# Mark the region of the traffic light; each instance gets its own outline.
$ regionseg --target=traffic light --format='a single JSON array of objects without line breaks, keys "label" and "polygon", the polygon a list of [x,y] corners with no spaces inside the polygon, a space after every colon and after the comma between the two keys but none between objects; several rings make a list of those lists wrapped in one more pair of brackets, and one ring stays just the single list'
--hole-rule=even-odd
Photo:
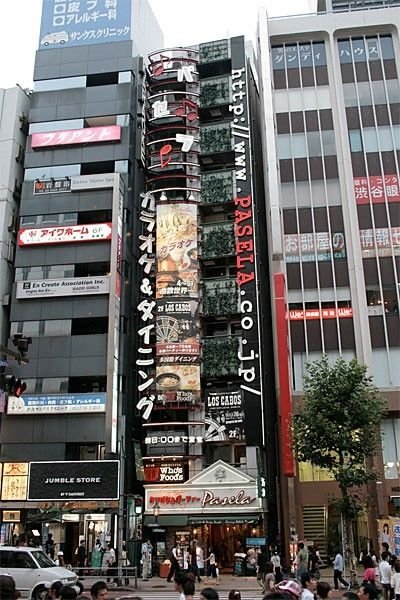
[{"label": "traffic light", "polygon": [[22,382],[21,379],[17,379],[15,382],[14,390],[14,394],[16,397],[20,397],[25,391],[27,387],[27,386],[26,382]]},{"label": "traffic light", "polygon": [[13,396],[20,397],[25,391],[28,385],[20,379],[16,379],[15,375],[5,375],[5,390],[9,396]]}]

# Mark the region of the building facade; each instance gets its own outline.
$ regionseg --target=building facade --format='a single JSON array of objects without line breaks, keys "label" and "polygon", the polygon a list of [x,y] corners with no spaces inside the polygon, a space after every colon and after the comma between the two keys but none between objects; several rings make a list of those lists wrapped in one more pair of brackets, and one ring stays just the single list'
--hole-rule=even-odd
[{"label": "building facade", "polygon": [[[319,8],[333,12],[281,19],[268,19],[264,10],[260,14],[258,41],[260,56],[260,77],[264,122],[264,149],[270,254],[274,291],[275,353],[279,386],[279,407],[282,426],[281,436],[282,500],[286,509],[285,537],[290,540],[290,531],[301,538],[313,541],[324,551],[331,551],[339,542],[339,521],[330,504],[339,491],[326,474],[306,465],[294,465],[287,447],[288,434],[285,419],[301,398],[305,363],[327,355],[330,359],[355,357],[368,366],[376,384],[388,402],[388,413],[383,422],[383,447],[375,465],[381,475],[377,483],[364,493],[370,497],[368,516],[359,522],[358,541],[364,547],[370,538],[377,541],[376,519],[386,519],[399,513],[399,382],[397,366],[400,354],[399,323],[399,204],[400,200],[399,173],[399,34],[400,12],[393,2],[356,3],[367,10],[353,10],[353,3],[333,2]],[[286,326],[288,330],[289,362],[287,356]]]}]

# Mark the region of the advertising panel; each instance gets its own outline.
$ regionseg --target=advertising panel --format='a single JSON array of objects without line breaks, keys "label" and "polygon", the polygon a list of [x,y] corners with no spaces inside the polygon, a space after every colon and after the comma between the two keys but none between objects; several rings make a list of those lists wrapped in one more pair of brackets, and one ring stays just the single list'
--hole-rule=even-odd
[{"label": "advertising panel", "polygon": [[103,143],[111,141],[120,141],[121,137],[121,125],[109,125],[111,126],[94,127],[90,127],[73,130],[61,130],[48,132],[36,133],[32,134],[31,139],[31,145],[32,149],[47,147],[96,143]]},{"label": "advertising panel", "polygon": [[61,279],[51,279],[23,281],[18,281],[16,291],[16,299],[22,299],[78,295],[107,294],[109,291],[109,275],[102,277],[69,278]]},{"label": "advertising panel", "polygon": [[329,232],[317,232],[315,233],[289,234],[285,235],[285,259],[286,263],[312,262],[316,260],[323,263],[332,259],[341,259],[346,257],[344,234],[343,232],[335,232],[330,235]]},{"label": "advertising panel", "polygon": [[169,364],[157,365],[156,370],[156,397],[157,403],[165,405],[171,403],[179,403],[194,404],[200,401],[200,365],[185,365],[173,363]]},{"label": "advertising panel", "polygon": [[26,500],[27,494],[28,470],[28,463],[4,463],[3,468],[1,499],[4,501],[22,501]]},{"label": "advertising panel", "polygon": [[78,2],[74,0],[43,0],[39,45],[39,50],[86,45],[127,40],[131,39],[131,0],[82,0]]},{"label": "advertising panel", "polygon": [[71,177],[71,191],[75,191],[95,189],[99,189],[112,188],[115,180],[116,175],[115,173],[101,174],[96,174],[76,176]]},{"label": "advertising panel", "polygon": [[61,461],[57,462],[29,462],[28,500],[41,501],[48,500],[52,501],[65,500],[115,500],[119,498],[119,461],[76,461],[68,462]]},{"label": "advertising panel", "polygon": [[205,441],[210,442],[230,440],[240,440],[244,439],[244,413],[243,390],[228,390],[230,389],[216,392],[207,392],[205,400]]},{"label": "advertising panel", "polygon": [[241,362],[238,373],[244,395],[245,427],[246,441],[248,445],[261,445],[264,439],[261,370],[261,348],[260,343],[258,293],[256,282],[256,262],[255,258],[257,239],[255,232],[255,223],[251,163],[251,148],[249,122],[249,106],[245,51],[243,38],[233,38],[231,46],[231,57],[232,63],[231,80],[232,104],[230,108],[233,114],[232,130],[235,159],[235,179],[237,195],[234,199],[235,207],[236,267],[236,277],[240,292],[240,307],[241,327],[243,332],[241,347],[238,352],[238,357]]},{"label": "advertising panel", "polygon": [[198,308],[198,302],[194,300],[183,301],[165,300],[160,300],[157,302],[156,345],[156,352],[157,356],[164,355],[193,355],[198,356],[200,352],[199,333],[199,323],[197,314]]},{"label": "advertising panel", "polygon": [[380,176],[358,177],[353,179],[355,201],[357,205],[362,205],[371,203],[375,204],[387,202],[400,202],[400,184],[398,176],[395,173],[390,175]]},{"label": "advertising panel", "polygon": [[184,473],[184,466],[182,462],[163,462],[159,461],[144,466],[144,477],[145,481],[155,483],[181,483],[185,480]]},{"label": "advertising panel", "polygon": [[94,412],[104,412],[106,403],[106,393],[101,393],[81,394],[71,394],[33,395],[25,394],[20,397],[9,396],[8,401],[7,414],[48,414]]},{"label": "advertising panel", "polygon": [[393,553],[398,558],[400,558],[400,518],[398,517],[396,518],[390,517],[386,519],[380,519],[377,521],[378,525],[379,545],[383,543],[387,543],[389,547],[389,552]]},{"label": "advertising panel", "polygon": [[71,189],[71,180],[68,176],[68,178],[55,178],[39,180],[40,179],[35,180],[33,184],[33,194],[36,195],[42,194],[53,193],[69,192]]},{"label": "advertising panel", "polygon": [[309,320],[321,319],[346,318],[353,318],[353,311],[351,307],[339,307],[337,308],[333,307],[331,308],[316,309],[296,310],[298,309],[289,310],[289,320],[302,320],[304,319]]},{"label": "advertising panel", "polygon": [[360,230],[360,237],[361,251],[364,258],[379,256],[385,257],[393,255],[400,255],[400,227],[393,227],[391,228],[380,228]]},{"label": "advertising panel", "polygon": [[110,240],[112,235],[112,223],[101,223],[99,224],[76,225],[62,226],[57,226],[38,228],[21,228],[18,233],[18,246],[45,245],[82,242],[101,241]]}]

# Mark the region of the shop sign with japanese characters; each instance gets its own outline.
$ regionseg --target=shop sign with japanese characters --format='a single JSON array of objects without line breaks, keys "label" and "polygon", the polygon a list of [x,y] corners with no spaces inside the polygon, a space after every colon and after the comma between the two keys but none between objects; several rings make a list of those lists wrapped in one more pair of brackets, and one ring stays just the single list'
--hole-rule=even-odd
[{"label": "shop sign with japanese characters", "polygon": [[144,466],[144,477],[147,482],[158,483],[181,483],[185,480],[184,473],[184,465],[180,462],[155,462]]},{"label": "shop sign with japanese characters", "polygon": [[90,393],[86,394],[69,394],[63,395],[59,394],[45,395],[33,395],[25,394],[21,397],[9,396],[8,401],[7,414],[55,414],[76,413],[105,412],[106,397],[105,393]]},{"label": "shop sign with japanese characters", "polygon": [[353,179],[354,187],[354,194],[357,205],[362,205],[371,203],[375,204],[387,202],[400,202],[400,184],[399,177],[394,174],[392,175],[363,177],[358,177]]},{"label": "shop sign with japanese characters", "polygon": [[49,279],[41,280],[17,281],[16,298],[21,299],[77,295],[77,296],[97,294],[107,294],[109,291],[109,275],[102,277],[69,278],[61,279]]},{"label": "shop sign with japanese characters", "polygon": [[[1,499],[4,501],[15,501],[19,500],[22,501],[26,500],[27,494],[28,475],[29,463],[3,463],[3,469],[1,491]],[[0,470],[0,476],[1,474],[1,468]]]},{"label": "shop sign with japanese characters", "polygon": [[100,127],[90,127],[73,130],[63,130],[47,132],[37,133],[32,134],[31,139],[31,145],[32,149],[59,146],[64,146],[94,143],[102,143],[114,141],[120,141],[121,137],[121,125],[111,125]]},{"label": "shop sign with japanese characters", "polygon": [[345,241],[343,232],[337,232],[330,234],[327,232],[317,232],[313,233],[289,234],[285,235],[285,262],[290,263],[311,262],[315,261],[322,262],[327,262],[333,259],[341,259],[346,257]]},{"label": "shop sign with japanese characters", "polygon": [[131,0],[43,0],[39,45],[40,50],[50,49],[128,40],[132,38],[131,25]]},{"label": "shop sign with japanese characters", "polygon": [[397,256],[400,255],[400,227],[393,227],[391,228],[380,228],[360,230],[360,237],[361,251],[364,258],[379,256],[383,257],[392,255],[392,253]]},{"label": "shop sign with japanese characters", "polygon": [[351,307],[340,307],[336,308],[332,307],[332,308],[315,309],[297,310],[298,309],[289,310],[289,318],[291,321],[304,320],[328,319],[341,318],[353,318],[353,311]]},{"label": "shop sign with japanese characters", "polygon": [[98,224],[57,226],[38,228],[30,228],[20,229],[18,233],[18,246],[46,245],[83,242],[102,241],[110,240],[112,236],[112,223],[100,223]]},{"label": "shop sign with japanese characters", "polygon": [[68,176],[68,178],[53,178],[49,179],[35,180],[33,186],[33,195],[52,193],[56,193],[69,192],[71,189],[71,180]]}]

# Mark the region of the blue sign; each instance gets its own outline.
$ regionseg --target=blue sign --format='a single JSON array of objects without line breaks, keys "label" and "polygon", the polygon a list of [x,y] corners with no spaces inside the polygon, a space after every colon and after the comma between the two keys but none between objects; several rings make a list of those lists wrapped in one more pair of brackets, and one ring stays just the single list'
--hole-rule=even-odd
[{"label": "blue sign", "polygon": [[106,394],[102,393],[92,394],[68,394],[64,395],[60,394],[44,395],[24,395],[20,397],[9,396],[7,406],[7,414],[50,414],[73,413],[105,412]]},{"label": "blue sign", "polygon": [[102,43],[106,42],[130,40],[132,38],[131,21],[131,0],[43,0],[39,46],[40,50]]},{"label": "blue sign", "polygon": [[253,546],[257,546],[261,547],[266,545],[266,537],[262,537],[258,538],[254,537],[249,537],[251,538],[246,538],[246,547]]}]

